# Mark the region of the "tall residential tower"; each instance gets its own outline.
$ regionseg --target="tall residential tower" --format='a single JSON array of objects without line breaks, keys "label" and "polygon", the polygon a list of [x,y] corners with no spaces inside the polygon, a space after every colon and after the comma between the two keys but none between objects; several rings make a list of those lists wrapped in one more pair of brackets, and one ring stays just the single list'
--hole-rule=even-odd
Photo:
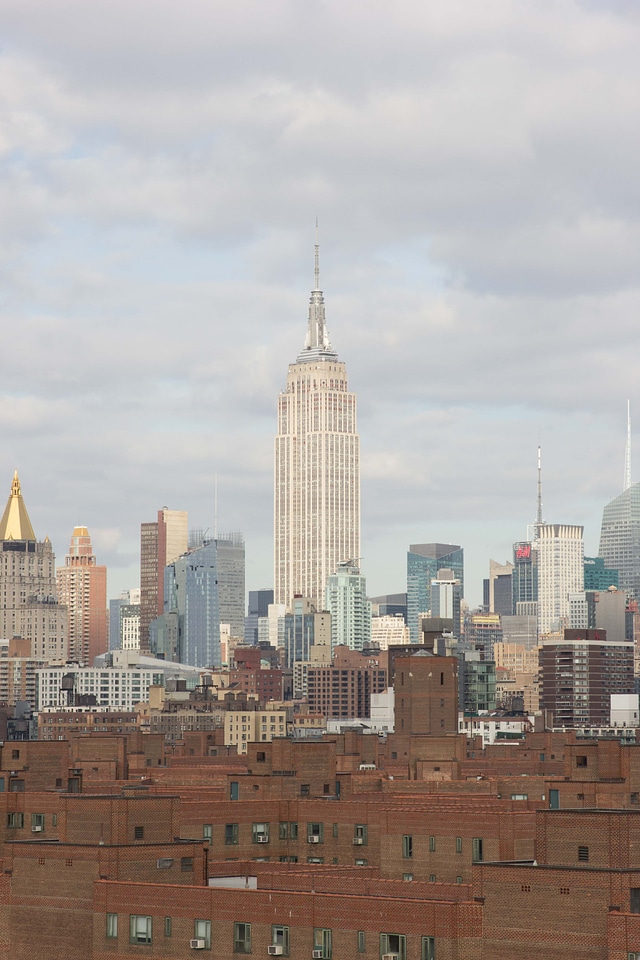
[{"label": "tall residential tower", "polygon": [[286,390],[280,394],[278,405],[278,432],[275,439],[274,504],[274,584],[275,602],[289,604],[294,596],[309,598],[319,608],[323,605],[327,580],[341,562],[358,559],[360,555],[360,485],[359,440],[356,423],[356,396],[348,388],[346,368],[331,345],[326,325],[324,298],[319,286],[319,247],[315,244],[315,285],[310,298],[308,326],[304,348],[289,369]]},{"label": "tall residential tower", "polygon": [[69,658],[83,665],[93,666],[94,658],[108,650],[107,577],[107,568],[97,564],[88,530],[83,525],[74,528],[64,566],[56,571],[58,594],[59,601],[68,607],[68,641]]}]

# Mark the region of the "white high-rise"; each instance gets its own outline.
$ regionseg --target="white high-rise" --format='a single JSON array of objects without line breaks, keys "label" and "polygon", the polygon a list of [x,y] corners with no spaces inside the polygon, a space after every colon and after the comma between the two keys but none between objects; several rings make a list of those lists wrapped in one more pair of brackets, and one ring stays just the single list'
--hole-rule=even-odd
[{"label": "white high-rise", "polygon": [[275,441],[274,504],[274,602],[289,604],[296,594],[311,599],[319,609],[323,605],[327,580],[339,563],[360,557],[360,474],[355,393],[349,392],[345,364],[340,361],[330,342],[326,325],[324,298],[319,286],[318,243],[315,248],[315,286],[311,293],[305,346],[289,369],[286,390],[280,394],[278,405],[278,431]]},{"label": "white high-rise", "polygon": [[569,623],[570,606],[569,595],[581,592],[584,588],[584,560],[583,527],[578,525],[564,524],[542,524],[537,526],[538,576],[538,630],[540,635],[558,630]]}]

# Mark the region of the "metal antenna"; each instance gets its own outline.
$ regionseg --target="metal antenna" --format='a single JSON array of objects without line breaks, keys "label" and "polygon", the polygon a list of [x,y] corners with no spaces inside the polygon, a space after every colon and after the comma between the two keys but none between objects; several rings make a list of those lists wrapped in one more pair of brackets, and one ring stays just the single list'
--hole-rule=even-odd
[{"label": "metal antenna", "polygon": [[319,239],[318,218],[316,215],[316,227],[315,250],[315,286],[314,288],[317,292],[320,288],[319,279]]},{"label": "metal antenna", "polygon": [[218,540],[218,476],[216,472],[214,483],[214,540]]},{"label": "metal antenna", "polygon": [[537,453],[537,504],[536,527],[536,539],[539,539],[539,530],[544,524],[542,509],[542,491],[541,468],[541,448],[538,444]]},{"label": "metal antenna", "polygon": [[630,406],[630,399],[627,402],[627,439],[625,453],[624,480],[623,490],[629,489],[632,484],[631,465],[631,429]]}]

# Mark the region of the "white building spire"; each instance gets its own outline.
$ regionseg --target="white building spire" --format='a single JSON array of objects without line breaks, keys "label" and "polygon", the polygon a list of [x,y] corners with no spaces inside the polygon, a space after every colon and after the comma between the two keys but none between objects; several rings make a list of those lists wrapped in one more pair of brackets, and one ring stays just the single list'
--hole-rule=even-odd
[{"label": "white building spire", "polygon": [[330,341],[326,324],[324,297],[319,285],[319,249],[318,222],[316,217],[316,234],[314,264],[314,288],[311,292],[307,332],[303,349],[297,358],[297,363],[321,359],[338,361],[338,355],[333,349]]},{"label": "white building spire", "polygon": [[630,488],[632,484],[631,463],[631,430],[630,407],[630,400],[627,401],[627,439],[625,453],[624,477],[623,490],[626,490]]}]

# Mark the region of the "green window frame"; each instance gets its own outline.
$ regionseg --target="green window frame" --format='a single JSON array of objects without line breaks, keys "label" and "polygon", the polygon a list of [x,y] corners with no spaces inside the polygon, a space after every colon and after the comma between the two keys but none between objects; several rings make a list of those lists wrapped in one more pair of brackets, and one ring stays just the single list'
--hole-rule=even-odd
[{"label": "green window frame", "polygon": [[332,930],[327,928],[314,928],[314,957],[321,952],[321,960],[331,960],[332,954]]},{"label": "green window frame", "polygon": [[130,915],[130,944],[152,944],[152,917],[141,915]]},{"label": "green window frame", "polygon": [[234,944],[233,949],[234,953],[249,954],[252,952],[252,938],[251,923],[241,922],[234,922]]},{"label": "green window frame", "polygon": [[435,938],[431,936],[422,936],[422,945],[421,960],[435,960]]},{"label": "green window frame", "polygon": [[391,955],[397,956],[398,960],[406,960],[406,935],[398,934],[380,933],[380,955],[381,959],[386,956]]},{"label": "green window frame", "polygon": [[194,919],[194,938],[204,940],[206,950],[211,948],[211,920],[207,919]]},{"label": "green window frame", "polygon": [[282,956],[289,956],[289,926],[274,924],[276,925],[272,925],[272,945],[278,945],[282,947]]}]

